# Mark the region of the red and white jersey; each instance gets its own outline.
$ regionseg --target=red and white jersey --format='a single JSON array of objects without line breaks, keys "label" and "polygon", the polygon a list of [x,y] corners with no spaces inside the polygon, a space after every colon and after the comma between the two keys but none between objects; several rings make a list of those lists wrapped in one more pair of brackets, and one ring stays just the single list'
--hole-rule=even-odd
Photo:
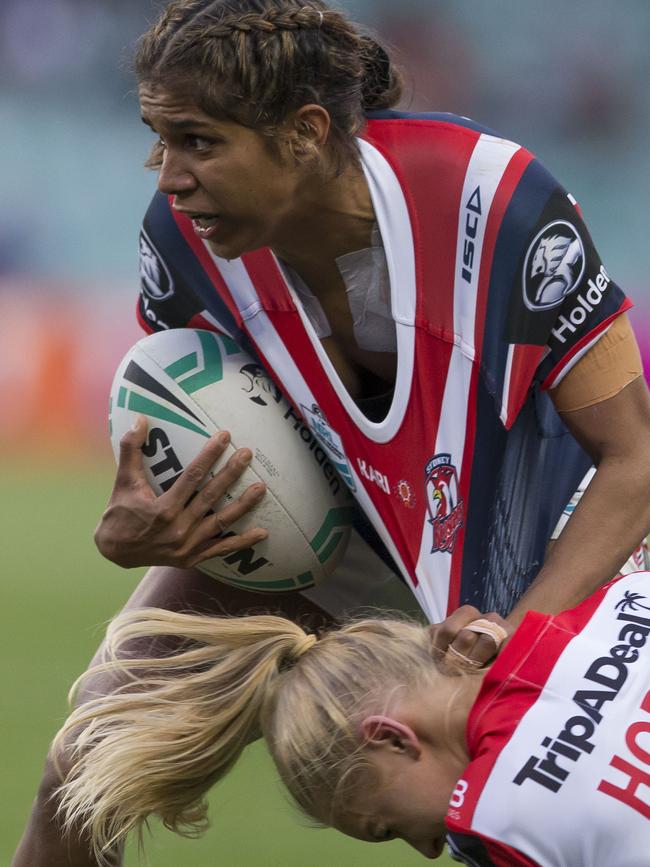
[{"label": "red and white jersey", "polygon": [[490,669],[468,720],[467,735],[471,760],[452,796],[446,820],[452,852],[469,865],[539,865],[549,867],[648,867],[650,856],[650,572],[637,572],[610,583],[577,607],[554,617],[530,612]]},{"label": "red and white jersey", "polygon": [[413,116],[390,112],[373,116],[358,147],[384,245],[391,286],[391,307],[397,335],[397,374],[392,405],[381,422],[369,421],[348,393],[325,352],[280,263],[268,248],[229,262],[215,256],[184,216],[173,212],[164,196],[156,196],[145,221],[141,242],[143,283],[139,314],[147,329],[187,326],[221,329],[253,353],[288,395],[296,411],[290,421],[318,441],[345,480],[426,614],[437,621],[461,602],[508,611],[538,571],[546,543],[561,512],[591,462],[565,431],[545,394],[629,304],[601,264],[574,203],[526,149],[452,116]]}]

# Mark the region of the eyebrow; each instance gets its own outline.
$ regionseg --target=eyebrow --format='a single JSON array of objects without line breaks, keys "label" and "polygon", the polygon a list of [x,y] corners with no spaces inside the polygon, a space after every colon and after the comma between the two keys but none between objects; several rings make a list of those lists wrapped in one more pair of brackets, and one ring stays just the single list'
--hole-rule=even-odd
[{"label": "eyebrow", "polygon": [[[192,128],[193,129],[202,129],[207,130],[211,129],[210,125],[204,121],[188,118],[181,118],[177,119],[171,119],[166,121],[167,124],[175,129],[180,131]],[[151,129],[153,128],[152,124],[149,119],[142,115],[141,118],[142,122]]]}]

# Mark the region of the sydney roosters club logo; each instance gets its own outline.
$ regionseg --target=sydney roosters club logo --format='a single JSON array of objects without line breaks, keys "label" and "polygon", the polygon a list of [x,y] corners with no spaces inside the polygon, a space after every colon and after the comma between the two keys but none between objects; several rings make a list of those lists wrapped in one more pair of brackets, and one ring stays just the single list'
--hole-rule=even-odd
[{"label": "sydney roosters club logo", "polygon": [[433,532],[433,540],[432,553],[438,551],[453,553],[458,532],[464,524],[464,504],[458,493],[458,480],[456,468],[451,462],[451,454],[441,453],[433,457],[425,467],[425,486],[429,519]]}]

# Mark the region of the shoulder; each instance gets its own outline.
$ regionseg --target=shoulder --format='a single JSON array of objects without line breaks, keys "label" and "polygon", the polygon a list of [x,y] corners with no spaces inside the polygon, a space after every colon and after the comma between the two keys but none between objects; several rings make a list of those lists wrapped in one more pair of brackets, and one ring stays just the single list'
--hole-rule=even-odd
[{"label": "shoulder", "polygon": [[488,144],[492,152],[505,151],[512,153],[522,147],[472,119],[450,113],[442,112],[412,113],[391,110],[369,113],[363,137],[377,146],[395,154],[408,154],[413,158],[421,157],[420,166],[443,167],[448,161],[456,164],[469,161],[479,141],[483,148]]},{"label": "shoulder", "polygon": [[[647,752],[635,756],[629,734],[639,722],[646,727],[650,705],[648,700],[650,648],[650,573],[637,573],[607,585],[576,608],[551,618],[538,615],[526,620],[493,668],[486,695],[480,696],[468,727],[472,759],[451,799],[446,823],[461,853],[513,849],[518,855],[505,864],[553,864],[559,867],[595,867],[603,863],[623,863],[641,867],[640,852],[650,844],[649,806],[634,795],[635,782],[640,779],[640,757],[647,766]],[[493,862],[477,859],[479,865]]]},{"label": "shoulder", "polygon": [[421,198],[423,188],[428,196],[435,194],[436,206],[457,215],[460,206],[460,218],[476,226],[477,237],[487,231],[487,219],[491,217],[491,231],[497,230],[501,246],[506,245],[510,259],[520,256],[532,238],[538,222],[571,215],[577,217],[575,202],[531,151],[506,136],[468,118],[449,113],[414,113],[385,111],[368,114],[363,138],[381,152],[392,166],[402,182],[416,198]]},{"label": "shoulder", "polygon": [[217,267],[193,229],[189,220],[173,211],[167,196],[157,191],[145,214],[139,240],[140,266],[140,293],[137,312],[142,327],[148,332],[183,327],[207,328],[224,332],[232,337],[239,336],[238,324],[224,296],[222,284]]},{"label": "shoulder", "polygon": [[418,127],[424,130],[432,131],[446,127],[461,130],[468,130],[475,133],[492,135],[497,137],[499,133],[469,118],[448,112],[408,112],[393,110],[384,110],[367,113],[366,117],[369,125],[399,128]]}]

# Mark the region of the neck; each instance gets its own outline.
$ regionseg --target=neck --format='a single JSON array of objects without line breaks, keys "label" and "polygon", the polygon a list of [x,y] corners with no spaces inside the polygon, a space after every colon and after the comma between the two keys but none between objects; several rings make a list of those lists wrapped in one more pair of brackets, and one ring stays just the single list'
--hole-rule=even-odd
[{"label": "neck", "polygon": [[461,770],[469,759],[466,735],[468,717],[483,682],[483,674],[460,674],[453,676],[440,676],[436,678],[434,688],[418,693],[417,702],[409,709],[417,732],[423,739],[433,745],[443,744],[445,749],[458,760]]},{"label": "neck", "polygon": [[360,165],[350,165],[334,178],[323,178],[310,175],[299,189],[295,208],[283,225],[279,236],[272,245],[273,252],[300,273],[306,267],[312,268],[319,263],[330,263],[340,256],[370,246],[375,214],[366,180]]},{"label": "neck", "polygon": [[[450,746],[458,755],[463,757],[464,762],[469,759],[469,753],[467,745],[467,723],[471,709],[475,702],[483,682],[484,675],[467,673],[454,677],[447,678],[449,690],[448,698],[449,716],[448,733],[450,741]],[[458,681],[456,685],[452,685],[454,681]]]}]

